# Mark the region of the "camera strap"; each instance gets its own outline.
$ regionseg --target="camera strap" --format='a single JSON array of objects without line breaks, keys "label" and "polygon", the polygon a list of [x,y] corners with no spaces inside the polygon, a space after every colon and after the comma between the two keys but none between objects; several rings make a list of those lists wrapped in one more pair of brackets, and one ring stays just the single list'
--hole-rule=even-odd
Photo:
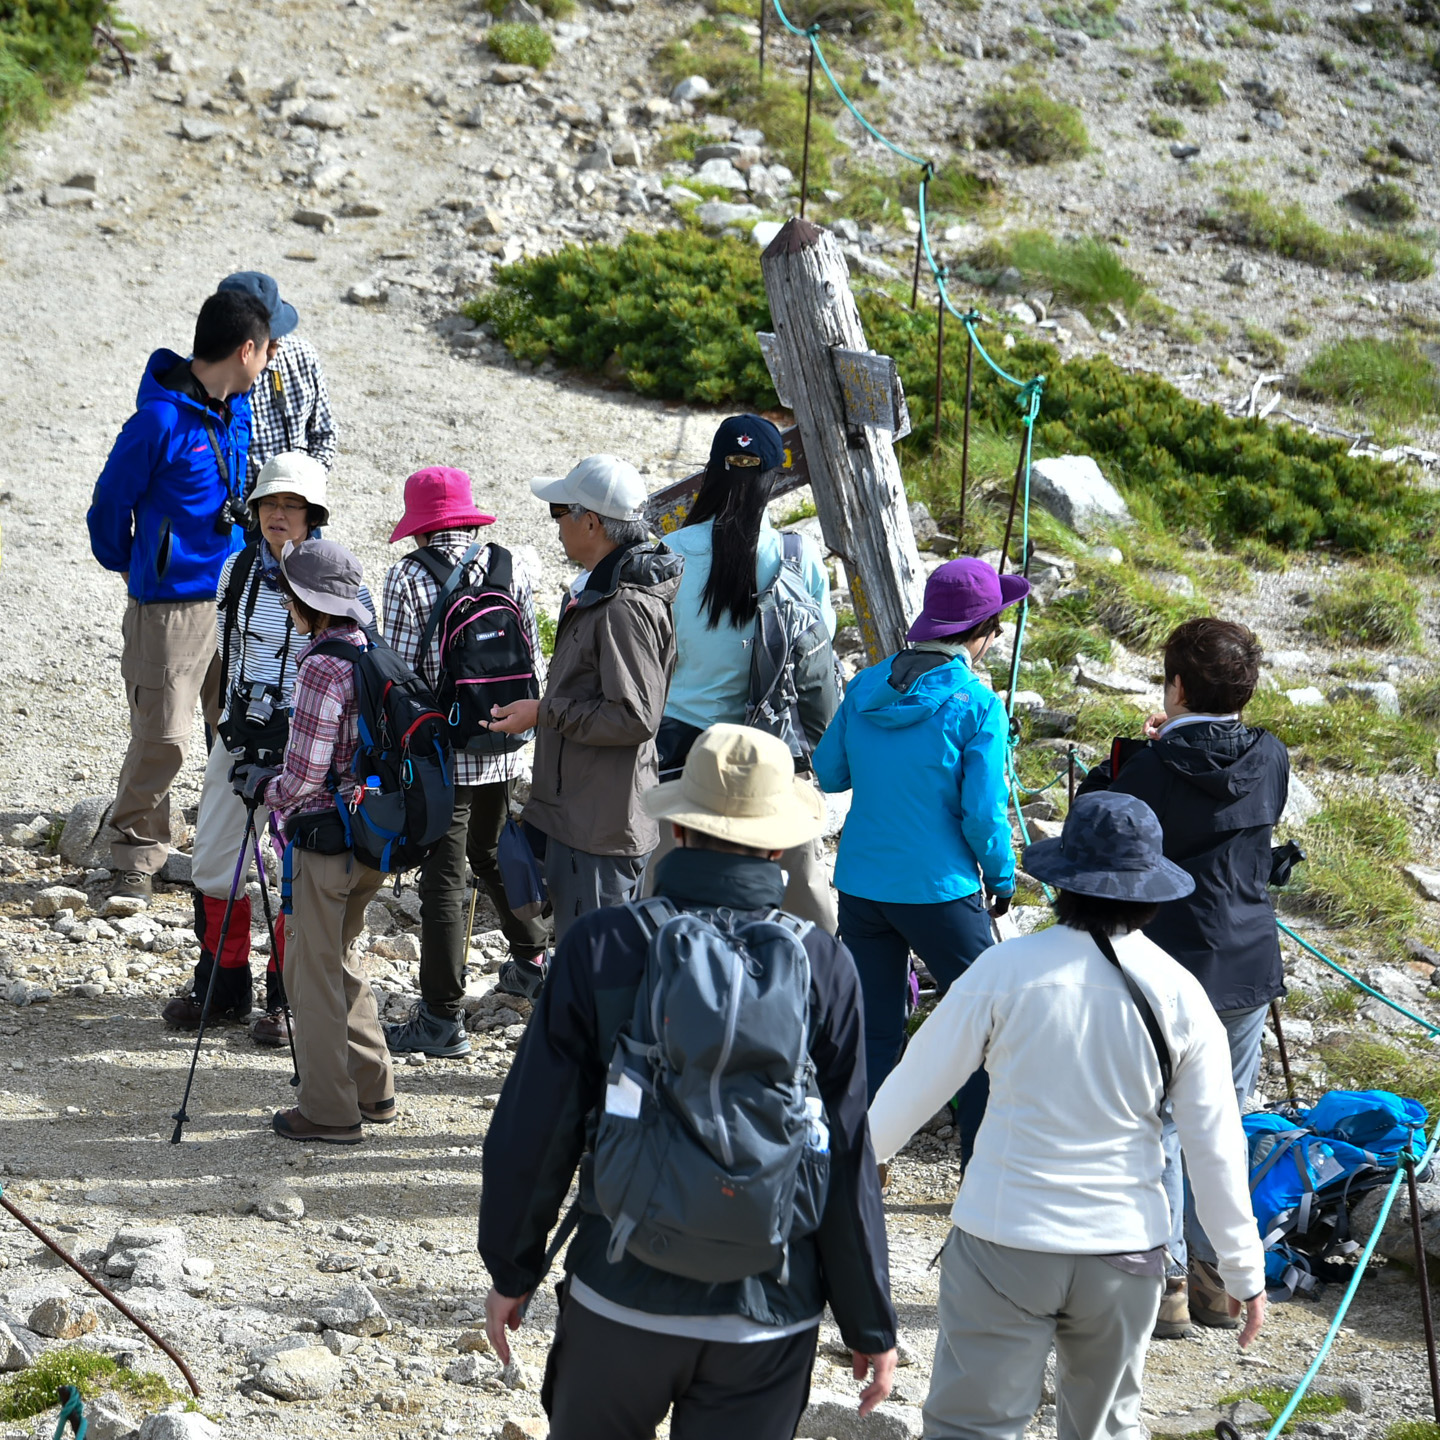
[{"label": "camera strap", "polygon": [[1120,962],[1110,937],[1096,927],[1088,932],[1097,947],[1119,973],[1134,1004],[1139,1012],[1155,1051],[1162,1078],[1162,1098],[1168,1098],[1173,1076],[1173,1061],[1157,1018],[1148,998]]},{"label": "camera strap", "polygon": [[232,494],[230,468],[219,441],[218,433],[207,413],[201,419],[217,463],[219,474],[228,496]]}]

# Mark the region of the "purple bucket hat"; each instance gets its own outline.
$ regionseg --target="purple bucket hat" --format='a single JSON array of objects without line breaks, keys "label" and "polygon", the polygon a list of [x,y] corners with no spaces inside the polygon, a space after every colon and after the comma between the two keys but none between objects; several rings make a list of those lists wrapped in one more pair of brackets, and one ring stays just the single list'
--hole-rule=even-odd
[{"label": "purple bucket hat", "polygon": [[1030,591],[1030,584],[1023,576],[1012,574],[999,575],[992,566],[978,559],[967,557],[951,561],[935,570],[928,578],[922,612],[907,631],[907,638],[911,643],[950,637],[965,631],[1023,599]]}]

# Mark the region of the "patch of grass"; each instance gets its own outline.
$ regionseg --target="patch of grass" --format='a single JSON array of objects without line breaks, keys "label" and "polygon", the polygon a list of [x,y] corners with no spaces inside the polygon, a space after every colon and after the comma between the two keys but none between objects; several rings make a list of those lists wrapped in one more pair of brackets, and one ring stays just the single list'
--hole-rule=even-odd
[{"label": "patch of grass", "polygon": [[1280,692],[1258,691],[1245,711],[1248,722],[1271,730],[1292,751],[1292,761],[1364,775],[1374,775],[1390,771],[1417,771],[1427,774],[1434,772],[1435,735],[1428,728],[1406,717],[1387,716],[1360,698],[1344,697],[1324,707],[1296,707]]},{"label": "patch of grass", "polygon": [[1359,1009],[1357,992],[1347,987],[1342,986],[1326,990],[1322,996],[1320,1004],[1323,1015],[1328,1019],[1344,1021],[1353,1018]]},{"label": "patch of grass", "polygon": [[125,1369],[109,1356],[86,1350],[67,1348],[46,1352],[13,1378],[0,1383],[0,1420],[22,1420],[57,1407],[56,1391],[64,1384],[78,1387],[83,1398],[89,1400],[110,1391],[121,1391],[144,1403],[149,1409],[156,1409],[181,1397],[162,1377],[154,1372]]},{"label": "patch of grass", "polygon": [[1412,682],[1401,689],[1402,713],[1418,722],[1440,726],[1440,679],[1432,678],[1427,680]]},{"label": "patch of grass", "polygon": [[1211,228],[1227,233],[1238,242],[1322,267],[1388,279],[1407,281],[1428,277],[1434,269],[1429,248],[1419,241],[1399,234],[1362,234],[1330,231],[1310,216],[1298,202],[1279,208],[1264,191],[1233,188],[1224,191],[1225,213],[1206,218]]},{"label": "patch of grass", "polygon": [[980,140],[986,147],[1007,149],[1017,160],[1027,164],[1042,164],[1081,158],[1090,148],[1089,136],[1080,113],[1074,106],[1054,98],[1037,84],[1022,85],[1013,91],[991,90],[979,107]]},{"label": "patch of grass", "polygon": [[1402,813],[1374,803],[1373,799],[1350,796],[1331,799],[1312,823],[1319,828],[1328,829],[1380,857],[1394,861],[1403,861],[1411,858],[1412,850],[1409,826]]},{"label": "patch of grass", "polygon": [[[1226,1405],[1246,1400],[1259,1404],[1270,1412],[1272,1423],[1277,1419],[1291,1399],[1291,1391],[1277,1386],[1255,1386],[1221,1398],[1216,1404]],[[1342,1396],[1306,1392],[1281,1433],[1289,1433],[1294,1423],[1321,1416],[1336,1414],[1346,1409],[1346,1403]]]},{"label": "patch of grass", "polygon": [[[1353,1036],[1322,1047],[1321,1057],[1329,1069],[1334,1087],[1349,1089],[1383,1089],[1422,1101],[1432,1116],[1440,1112],[1440,1059],[1431,1051],[1418,1050],[1408,1051],[1382,1041]],[[1437,1427],[1430,1423],[1428,1427],[1433,1432]]]},{"label": "patch of grass", "polygon": [[1412,47],[1403,25],[1391,15],[1379,11],[1362,14],[1345,13],[1334,16],[1331,21],[1339,31],[1355,44],[1386,55],[1409,53]]},{"label": "patch of grass", "polygon": [[1417,214],[1418,207],[1414,199],[1405,189],[1391,181],[1373,179],[1347,193],[1345,198],[1374,219],[1392,223],[1410,220]]},{"label": "patch of grass", "polygon": [[[575,13],[577,7],[574,0],[532,0],[548,20],[565,20]],[[482,8],[492,15],[497,17],[501,15],[509,4],[509,0],[483,0]]]},{"label": "patch of grass", "polygon": [[[911,172],[894,174],[871,166],[848,164],[839,182],[844,196],[833,208],[835,213],[862,222],[896,222],[900,206],[918,206],[919,179]],[[947,162],[946,168],[932,178],[926,186],[926,213],[931,220],[942,214],[972,215],[996,203],[1002,193],[998,181],[965,168],[954,162]]]},{"label": "patch of grass", "polygon": [[[802,171],[805,124],[804,88],[768,80],[764,86],[737,98],[727,108],[742,125],[762,129],[769,145],[798,178]],[[812,113],[808,179],[812,193],[831,182],[834,161],[844,152],[830,119],[824,112],[826,106],[818,103]]]},{"label": "patch of grass", "polygon": [[1386,1432],[1385,1440],[1440,1440],[1440,1423],[1425,1420],[1399,1421],[1392,1424]]},{"label": "patch of grass", "polygon": [[696,149],[701,146],[715,143],[716,137],[706,131],[687,126],[670,127],[661,138],[655,149],[656,159],[663,161],[681,161],[693,163]]},{"label": "patch of grass", "polygon": [[1310,361],[1299,376],[1300,393],[1349,405],[1381,421],[1400,425],[1432,420],[1440,404],[1440,376],[1427,350],[1411,337],[1395,341],[1371,336],[1338,340],[1324,347]]},{"label": "patch of grass", "polygon": [[1084,695],[1076,708],[1077,724],[1074,733],[1066,738],[1107,748],[1116,736],[1133,736],[1138,734],[1144,716],[1139,706],[1117,697]]},{"label": "patch of grass", "polygon": [[1060,601],[1055,607],[1079,622],[1097,625],[1132,649],[1151,651],[1160,648],[1171,631],[1186,620],[1211,613],[1203,598],[1173,593],[1144,570],[1136,568],[1133,563],[1117,566],[1086,560],[1077,565],[1077,575],[1088,594]]},{"label": "patch of grass", "polygon": [[544,70],[553,57],[553,44],[547,32],[537,25],[508,22],[491,27],[485,39],[489,49],[504,63],[530,66],[538,70]]},{"label": "patch of grass", "polygon": [[1421,643],[1417,596],[1410,578],[1399,572],[1381,570],[1367,570],[1345,576],[1336,586],[1318,595],[1303,628],[1336,643],[1393,648],[1413,648]]},{"label": "patch of grass", "polygon": [[1281,340],[1271,332],[1256,324],[1246,322],[1242,327],[1242,332],[1255,358],[1265,365],[1283,364],[1287,348]]},{"label": "patch of grass", "polygon": [[1378,174],[1405,179],[1411,172],[1411,167],[1403,159],[1387,149],[1383,151],[1374,145],[1366,147],[1362,155],[1362,162]]},{"label": "patch of grass", "polygon": [[1381,809],[1372,802],[1332,802],[1305,828],[1307,863],[1297,868],[1294,889],[1302,905],[1335,925],[1364,927],[1394,937],[1411,925],[1415,916],[1415,898],[1395,867],[1394,860],[1409,854],[1409,834],[1403,818],[1395,815],[1398,825],[1369,823],[1358,811]]},{"label": "patch of grass", "polygon": [[1062,241],[1041,230],[1019,232],[1002,242],[1004,264],[1016,266],[1030,281],[1041,281],[1061,299],[1096,314],[1112,303],[1138,318],[1148,294],[1141,278],[1124,263],[1113,246],[1093,236]]},{"label": "patch of grass", "polygon": [[913,31],[916,25],[915,0],[796,0],[786,8],[792,22],[803,28],[815,23],[825,30],[848,30],[860,34],[896,35]]},{"label": "patch of grass", "polygon": [[1109,39],[1121,29],[1117,16],[1118,0],[1088,0],[1088,3],[1064,3],[1050,8],[1047,13],[1051,22],[1060,28],[1081,31],[1092,39]]},{"label": "patch of grass", "polygon": [[1213,107],[1224,98],[1220,83],[1226,73],[1223,62],[1183,58],[1167,45],[1161,53],[1166,74],[1155,82],[1153,89],[1156,97],[1170,104],[1181,104],[1200,109]]},{"label": "patch of grass", "polygon": [[1156,111],[1151,111],[1147,118],[1146,127],[1151,134],[1163,139],[1178,140],[1185,134],[1185,124],[1179,116]]},{"label": "patch of grass", "polygon": [[1078,654],[1102,662],[1108,661],[1111,650],[1109,642],[1092,628],[1051,610],[1037,608],[1032,610],[1027,625],[1023,656],[1031,661],[1048,660],[1058,671],[1072,664]]}]

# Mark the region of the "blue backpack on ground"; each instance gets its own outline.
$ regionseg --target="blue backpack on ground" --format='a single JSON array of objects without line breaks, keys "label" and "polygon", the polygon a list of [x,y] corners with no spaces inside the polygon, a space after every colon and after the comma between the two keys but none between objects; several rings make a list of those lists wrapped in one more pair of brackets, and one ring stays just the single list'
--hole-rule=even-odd
[{"label": "blue backpack on ground", "polygon": [[1429,1114],[1421,1103],[1380,1090],[1328,1092],[1313,1108],[1255,1112],[1242,1117],[1249,1150],[1249,1178],[1252,1206],[1266,1250],[1267,1285],[1284,1298],[1315,1289],[1315,1265],[1333,1258],[1343,1258],[1360,1248],[1350,1233],[1350,1208],[1365,1192],[1388,1183],[1405,1154],[1419,1161],[1425,1150],[1424,1126]]}]

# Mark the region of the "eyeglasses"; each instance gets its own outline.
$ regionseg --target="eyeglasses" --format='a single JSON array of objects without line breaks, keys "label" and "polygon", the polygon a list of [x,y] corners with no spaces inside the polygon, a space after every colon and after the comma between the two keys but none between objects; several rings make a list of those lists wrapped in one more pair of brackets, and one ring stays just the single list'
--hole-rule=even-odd
[{"label": "eyeglasses", "polygon": [[287,514],[302,514],[307,512],[308,506],[303,502],[298,504],[286,503],[272,497],[265,497],[257,501],[257,508],[261,510],[280,511]]},{"label": "eyeglasses", "polygon": [[561,503],[551,502],[549,505],[549,511],[551,518],[558,521],[570,515],[571,511],[571,506],[567,503]]}]

